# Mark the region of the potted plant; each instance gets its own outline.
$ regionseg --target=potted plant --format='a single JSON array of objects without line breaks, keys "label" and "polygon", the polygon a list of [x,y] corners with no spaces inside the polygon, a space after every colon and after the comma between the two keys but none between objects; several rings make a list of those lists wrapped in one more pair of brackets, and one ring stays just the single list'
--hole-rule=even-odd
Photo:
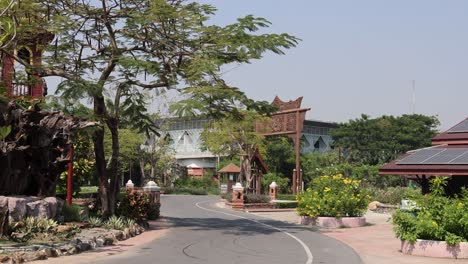
[{"label": "potted plant", "polygon": [[299,216],[307,216],[316,221],[311,222],[323,227],[333,228],[346,227],[356,227],[365,225],[366,221],[363,215],[366,211],[368,202],[370,201],[370,197],[360,185],[360,181],[344,177],[340,174],[332,176],[323,176],[316,178],[312,181],[311,186],[304,192],[297,195],[296,199],[298,203],[297,210]]},{"label": "potted plant", "polygon": [[431,181],[431,194],[415,199],[416,206],[408,209],[403,208],[396,211],[392,217],[396,236],[401,239],[401,251],[406,254],[422,256],[452,258],[468,258],[468,191],[464,191],[459,195],[453,198],[446,197],[444,189],[446,182],[445,178],[437,177]]}]

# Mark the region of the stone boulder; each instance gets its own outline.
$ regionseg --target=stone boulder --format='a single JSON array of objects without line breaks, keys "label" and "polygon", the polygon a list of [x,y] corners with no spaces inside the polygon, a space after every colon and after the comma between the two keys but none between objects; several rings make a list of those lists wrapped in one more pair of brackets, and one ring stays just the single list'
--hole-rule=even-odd
[{"label": "stone boulder", "polygon": [[56,219],[60,214],[64,205],[64,201],[58,198],[54,197],[49,197],[42,199],[37,197],[29,196],[0,196],[0,202],[5,201],[7,205],[9,213],[9,220],[13,222],[22,220],[27,217],[43,218],[47,218]]}]

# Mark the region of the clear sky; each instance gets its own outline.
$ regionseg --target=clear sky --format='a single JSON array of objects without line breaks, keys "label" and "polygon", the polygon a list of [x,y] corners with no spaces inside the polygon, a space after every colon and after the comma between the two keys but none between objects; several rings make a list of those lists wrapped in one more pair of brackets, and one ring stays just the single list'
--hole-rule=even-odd
[{"label": "clear sky", "polygon": [[236,18],[250,14],[266,18],[274,24],[268,32],[289,33],[303,39],[298,47],[290,50],[283,56],[268,54],[261,60],[229,70],[224,76],[232,85],[239,87],[254,99],[271,101],[277,94],[284,100],[290,100],[304,95],[303,105],[312,108],[307,118],[340,122],[356,118],[365,113],[375,117],[382,115],[399,115],[412,112],[412,79],[416,85],[416,113],[438,116],[442,124],[440,129],[446,129],[468,116],[468,16],[468,0],[342,0],[202,0],[219,8],[212,23],[223,24],[234,23]]}]

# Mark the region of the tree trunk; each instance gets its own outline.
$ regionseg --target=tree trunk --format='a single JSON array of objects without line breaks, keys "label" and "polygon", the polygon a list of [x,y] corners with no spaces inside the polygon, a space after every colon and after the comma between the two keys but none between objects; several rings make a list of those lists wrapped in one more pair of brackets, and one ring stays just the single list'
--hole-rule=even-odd
[{"label": "tree trunk", "polygon": [[119,192],[118,169],[119,164],[118,161],[120,147],[119,143],[118,134],[119,136],[117,121],[112,119],[108,124],[111,133],[112,141],[112,152],[109,172],[110,180],[110,190],[109,194],[111,198],[109,201],[109,205],[111,214],[114,214],[116,205],[115,202],[117,195]]},{"label": "tree trunk", "polygon": [[141,176],[141,181],[140,181],[143,186],[145,178],[145,173],[144,168],[145,164],[143,159],[140,159],[139,164],[140,164]]},{"label": "tree trunk", "polygon": [[101,204],[101,208],[103,216],[106,217],[111,214],[109,207],[109,184],[107,175],[106,170],[106,165],[104,149],[104,129],[100,129],[95,132],[93,139],[94,147],[96,162],[95,164],[99,179],[99,195]]},{"label": "tree trunk", "polygon": [[240,180],[242,184],[242,181],[245,181],[245,187],[248,191],[250,189],[252,180],[251,165],[251,160],[248,155],[241,155],[241,159],[240,161],[241,165]]}]

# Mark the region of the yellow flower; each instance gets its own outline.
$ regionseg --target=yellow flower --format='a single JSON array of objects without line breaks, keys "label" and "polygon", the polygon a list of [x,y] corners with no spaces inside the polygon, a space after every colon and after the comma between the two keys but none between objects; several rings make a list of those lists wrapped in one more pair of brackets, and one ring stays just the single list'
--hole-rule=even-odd
[{"label": "yellow flower", "polygon": [[329,192],[331,189],[332,188],[326,187],[325,186],[324,192]]}]

